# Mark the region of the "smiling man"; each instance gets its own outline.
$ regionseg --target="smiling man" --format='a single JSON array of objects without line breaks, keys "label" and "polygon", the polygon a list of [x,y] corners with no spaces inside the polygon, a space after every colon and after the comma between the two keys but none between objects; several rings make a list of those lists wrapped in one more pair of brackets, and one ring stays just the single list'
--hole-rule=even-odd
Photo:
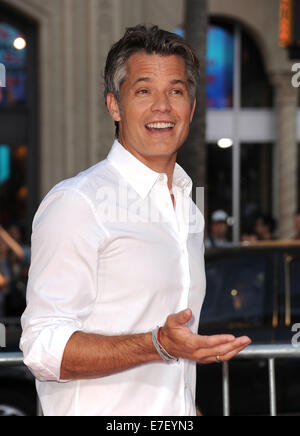
[{"label": "smiling man", "polygon": [[172,178],[178,150],[187,138],[195,107],[195,100],[191,101],[188,81],[184,59],[176,55],[164,56],[157,54],[150,54],[138,52],[132,55],[127,62],[127,78],[122,87],[122,98],[120,103],[114,94],[108,92],[107,99],[108,108],[113,119],[120,124],[119,142],[132,154],[147,166],[160,173],[166,173],[168,180],[168,188],[172,189]]},{"label": "smiling man", "polygon": [[120,141],[123,146],[146,165],[153,169],[153,165],[157,167],[157,170],[163,172],[167,164],[169,170],[167,174],[170,187],[177,152],[187,138],[195,107],[195,100],[191,101],[184,59],[176,55],[164,56],[158,54],[134,53],[127,62],[127,78],[122,87],[122,95],[120,105],[113,93],[108,93],[107,100],[108,108],[114,120],[120,123]]},{"label": "smiling man", "polygon": [[[114,45],[108,55],[105,72],[105,96],[108,110],[117,128],[115,141],[106,159],[72,179],[61,182],[44,199],[34,219],[32,241],[32,260],[28,288],[28,306],[22,318],[23,332],[21,343],[26,363],[37,378],[37,388],[45,415],[100,415],[191,416],[196,414],[195,400],[196,362],[209,363],[229,360],[250,343],[249,338],[224,335],[206,337],[197,335],[198,322],[205,293],[205,277],[203,251],[204,219],[190,197],[193,182],[176,162],[177,152],[186,140],[195,109],[195,94],[198,75],[198,60],[184,39],[155,27],[138,26],[127,30],[123,38]],[[197,226],[192,226],[191,217],[196,218]]]}]

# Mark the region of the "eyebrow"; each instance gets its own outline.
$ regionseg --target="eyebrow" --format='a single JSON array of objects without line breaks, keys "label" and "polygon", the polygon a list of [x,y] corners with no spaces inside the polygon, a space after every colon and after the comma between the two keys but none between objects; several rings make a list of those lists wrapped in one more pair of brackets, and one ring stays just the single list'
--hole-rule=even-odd
[{"label": "eyebrow", "polygon": [[139,83],[140,82],[148,82],[152,80],[148,77],[142,77],[140,78],[139,78],[135,81],[133,85],[135,85]]},{"label": "eyebrow", "polygon": [[[170,81],[171,86],[172,85],[175,85],[180,84],[186,87],[187,87],[187,81],[179,79],[174,79]],[[135,81],[133,85],[135,86],[137,84],[141,82],[151,82],[152,80],[151,78],[147,77],[140,77]]]},{"label": "eyebrow", "polygon": [[174,79],[176,80],[172,80],[170,83],[173,85],[175,85],[180,84],[186,87],[187,87],[187,81],[179,79]]}]

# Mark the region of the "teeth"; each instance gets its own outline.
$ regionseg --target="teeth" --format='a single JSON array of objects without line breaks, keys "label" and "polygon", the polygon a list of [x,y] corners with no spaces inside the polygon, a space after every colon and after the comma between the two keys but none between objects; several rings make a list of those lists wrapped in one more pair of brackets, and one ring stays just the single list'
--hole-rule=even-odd
[{"label": "teeth", "polygon": [[150,123],[146,125],[148,128],[163,129],[168,128],[172,128],[176,125],[173,123],[168,123],[161,122],[157,123]]}]

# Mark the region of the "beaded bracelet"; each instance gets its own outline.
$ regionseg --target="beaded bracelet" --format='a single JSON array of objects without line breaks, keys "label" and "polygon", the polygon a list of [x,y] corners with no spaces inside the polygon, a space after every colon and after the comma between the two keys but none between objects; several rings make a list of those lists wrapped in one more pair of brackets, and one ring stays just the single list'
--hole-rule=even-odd
[{"label": "beaded bracelet", "polygon": [[169,354],[162,345],[159,341],[159,334],[161,327],[157,327],[157,328],[153,330],[152,335],[152,340],[155,347],[158,353],[163,360],[168,361],[179,361],[179,359]]}]

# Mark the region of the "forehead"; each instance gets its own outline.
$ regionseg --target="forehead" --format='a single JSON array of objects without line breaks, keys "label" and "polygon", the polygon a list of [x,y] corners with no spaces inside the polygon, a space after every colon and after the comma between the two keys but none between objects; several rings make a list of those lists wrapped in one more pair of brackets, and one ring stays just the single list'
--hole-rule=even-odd
[{"label": "forehead", "polygon": [[184,59],[182,57],[175,55],[170,55],[164,56],[157,54],[148,54],[143,52],[139,52],[132,55],[127,62],[127,81],[132,82],[140,78],[148,78],[152,80],[160,79],[161,80],[187,80],[186,68]]}]

